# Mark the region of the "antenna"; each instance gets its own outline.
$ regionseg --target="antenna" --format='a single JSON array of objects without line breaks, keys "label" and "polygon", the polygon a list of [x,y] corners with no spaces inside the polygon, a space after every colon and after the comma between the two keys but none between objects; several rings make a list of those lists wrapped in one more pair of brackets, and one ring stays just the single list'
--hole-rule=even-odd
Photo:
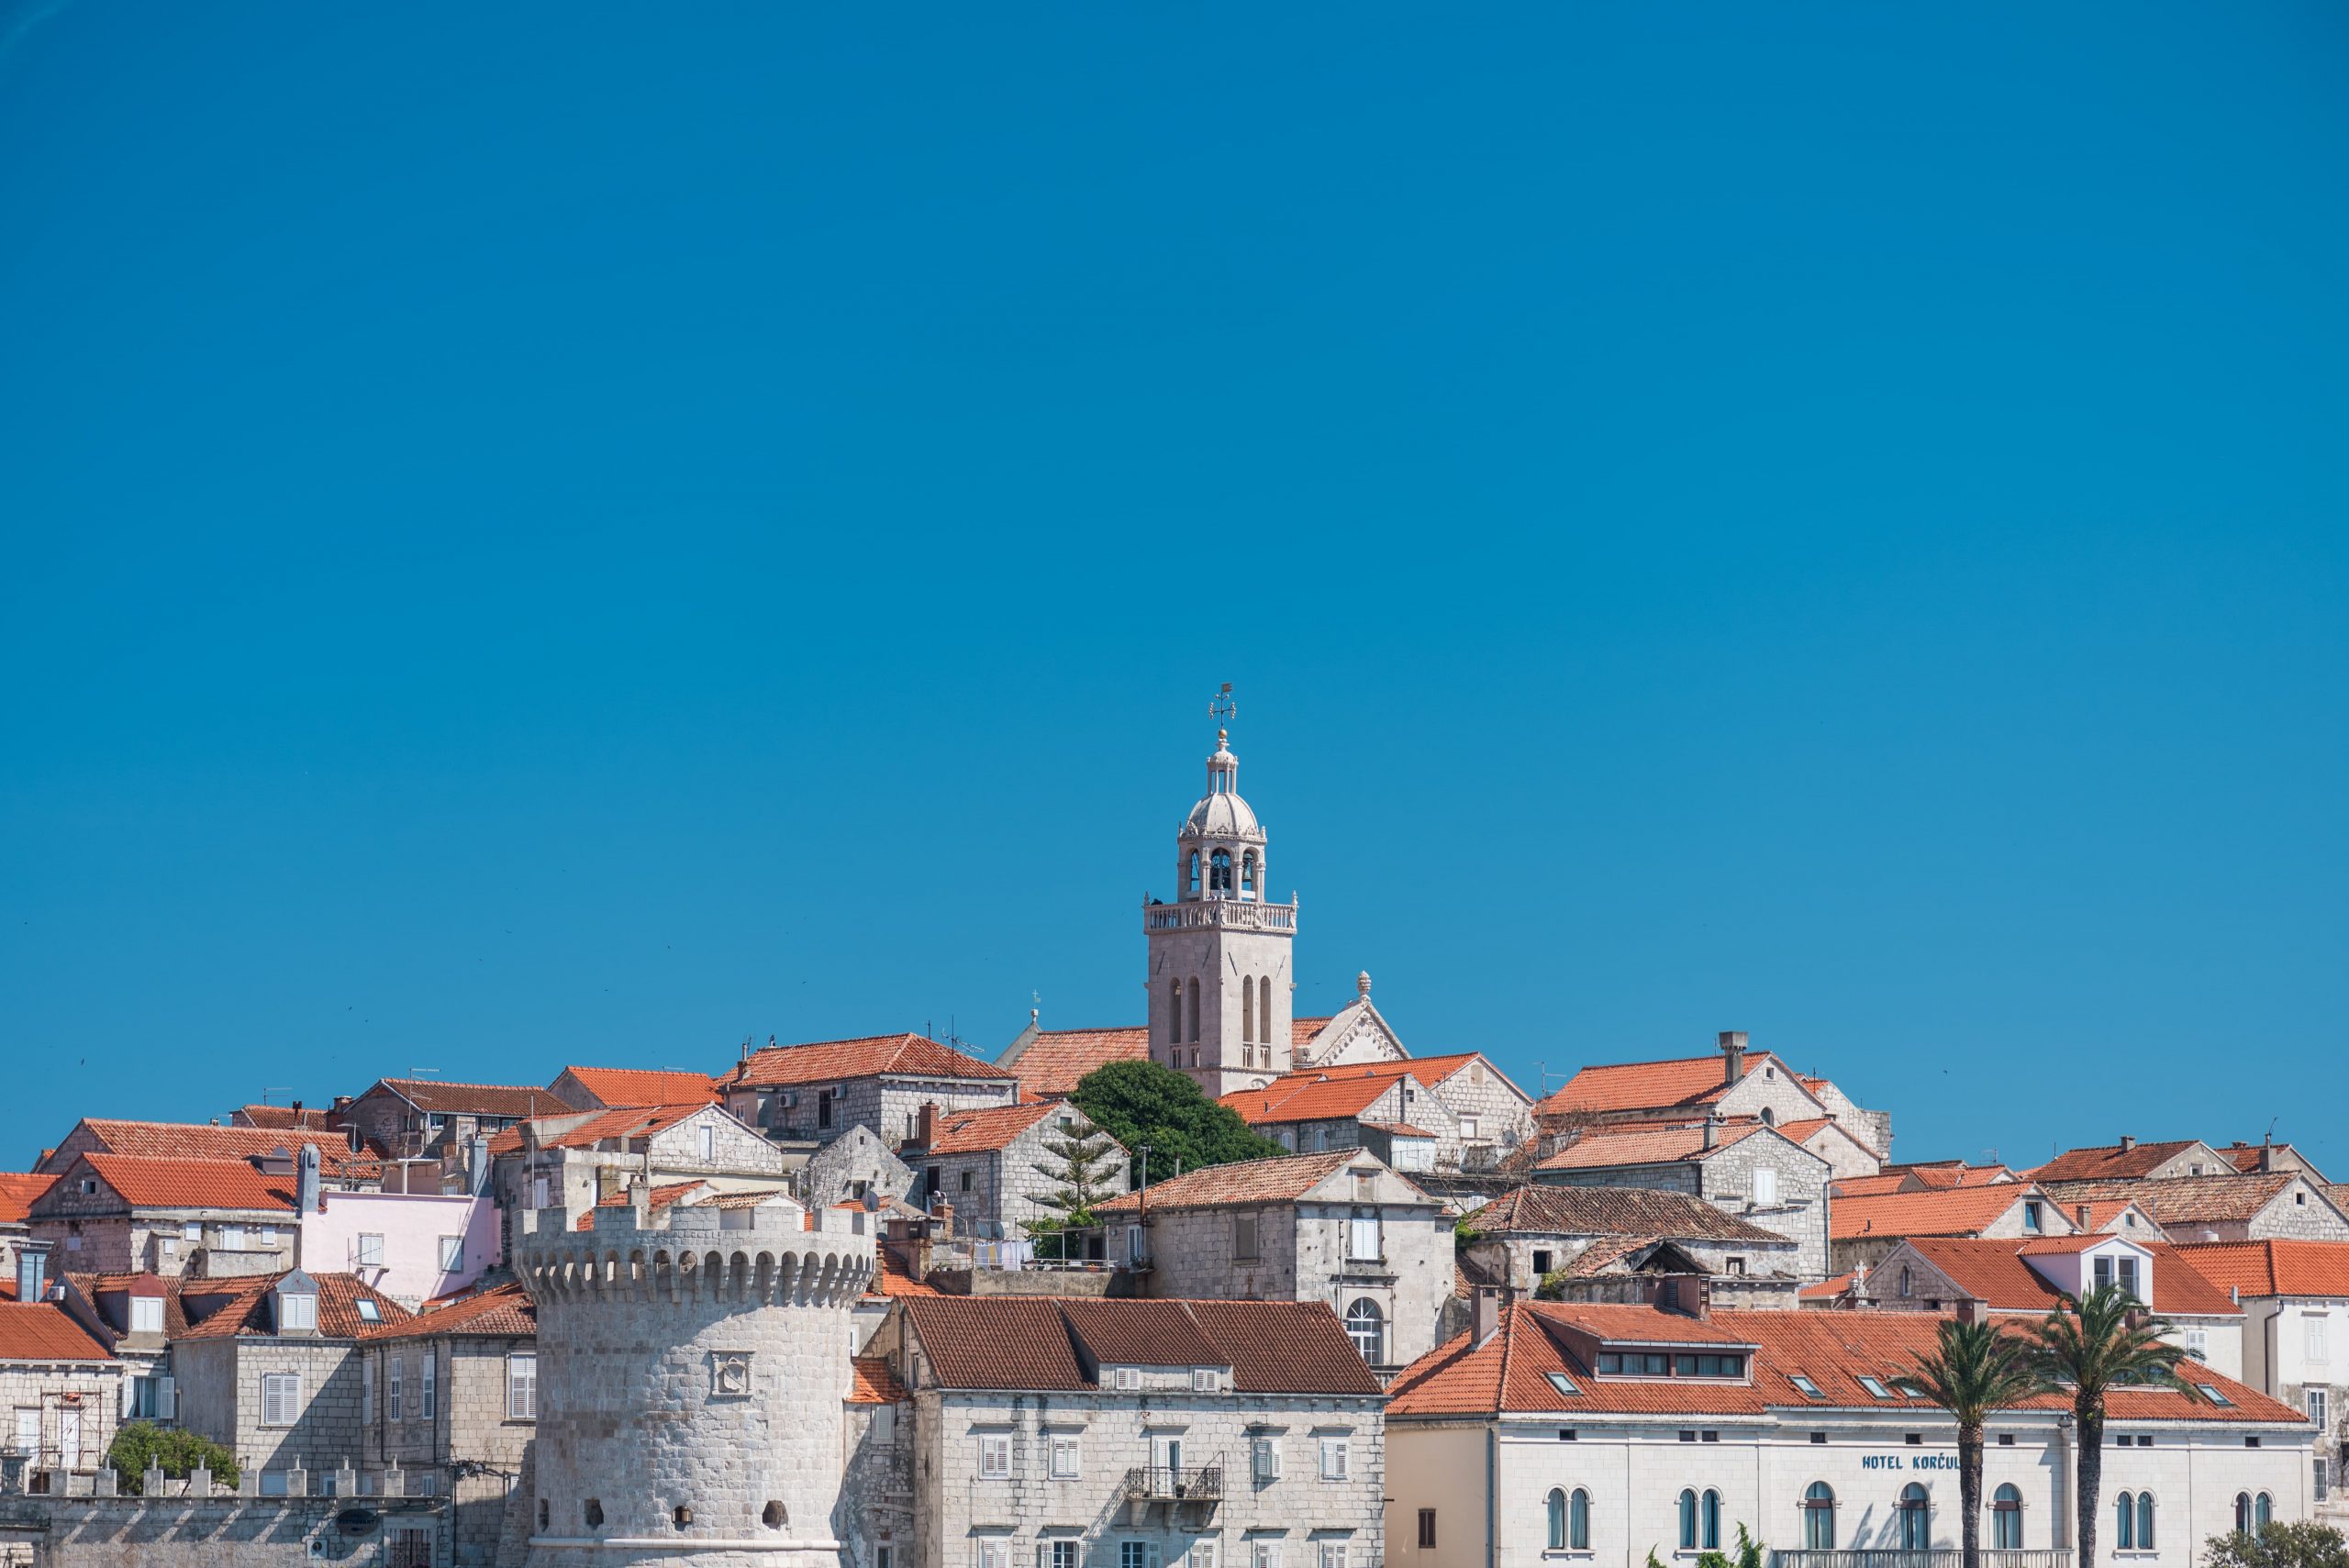
[{"label": "antenna", "polygon": [[434,1067],[429,1067],[412,1066],[409,1070],[410,1077],[435,1076],[439,1075],[441,1070]]},{"label": "antenna", "polygon": [[1233,695],[1233,683],[1225,682],[1220,684],[1219,695],[1211,699],[1208,710],[1210,717],[1218,721],[1220,726],[1227,726],[1237,715],[1236,700]]},{"label": "antenna", "polygon": [[262,1093],[262,1105],[271,1104],[270,1097],[273,1094],[281,1093],[292,1093],[291,1086],[265,1086]]}]

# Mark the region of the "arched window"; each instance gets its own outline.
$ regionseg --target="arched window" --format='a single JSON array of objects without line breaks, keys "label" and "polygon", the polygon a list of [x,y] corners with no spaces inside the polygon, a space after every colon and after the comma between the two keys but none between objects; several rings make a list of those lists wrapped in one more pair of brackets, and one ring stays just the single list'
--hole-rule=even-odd
[{"label": "arched window", "polygon": [[1256,1037],[1255,1016],[1255,988],[1252,978],[1243,976],[1241,984],[1243,1006],[1241,1038],[1242,1043],[1252,1043]]},{"label": "arched window", "polygon": [[1569,1498],[1568,1550],[1587,1551],[1590,1547],[1590,1533],[1589,1519],[1590,1499],[1586,1490],[1576,1488]]},{"label": "arched window", "polygon": [[1253,895],[1258,892],[1257,857],[1253,850],[1244,852],[1241,862],[1241,887],[1243,895]]},{"label": "arched window", "polygon": [[1368,1298],[1361,1298],[1350,1307],[1345,1317],[1346,1330],[1366,1363],[1375,1366],[1383,1364],[1384,1344],[1384,1318],[1377,1305]]},{"label": "arched window", "polygon": [[1698,1550],[1698,1497],[1693,1489],[1685,1489],[1678,1495],[1678,1543],[1682,1551]]},{"label": "arched window", "polygon": [[1904,1265],[1899,1277],[1899,1295],[1905,1298],[1913,1296],[1913,1276],[1910,1269]]},{"label": "arched window", "polygon": [[1195,895],[1199,892],[1200,870],[1200,855],[1195,851],[1188,855],[1186,881],[1186,892]]},{"label": "arched window", "polygon": [[1703,1550],[1717,1551],[1720,1546],[1721,1502],[1720,1496],[1717,1491],[1709,1489],[1702,1496],[1700,1510]]},{"label": "arched window", "polygon": [[1833,1551],[1836,1543],[1835,1497],[1831,1486],[1823,1481],[1811,1483],[1805,1492],[1801,1504],[1804,1519],[1804,1543],[1807,1550]]},{"label": "arched window", "polygon": [[2255,1533],[2265,1533],[2272,1522],[2273,1513],[2273,1500],[2271,1495],[2262,1492],[2256,1496],[2253,1507],[2253,1529]]},{"label": "arched window", "polygon": [[1178,978],[1168,981],[1166,1040],[1170,1045],[1179,1043],[1182,1038],[1183,997],[1183,984]]},{"label": "arched window", "polygon": [[1209,889],[1211,893],[1230,894],[1233,888],[1233,871],[1231,856],[1228,851],[1220,848],[1212,852],[1210,859]]},{"label": "arched window", "polygon": [[2117,1550],[2128,1551],[2135,1549],[2135,1526],[2136,1511],[2132,1494],[2123,1490],[2115,1497],[2115,1533],[2114,1543]]},{"label": "arched window", "polygon": [[[1269,975],[1259,978],[1259,1001],[1260,1040],[1268,1045],[1275,1043],[1273,1033],[1274,1018],[1272,980]],[[1266,1061],[1267,1067],[1272,1064],[1269,1054]]]},{"label": "arched window", "polygon": [[1201,1018],[1200,985],[1196,976],[1188,981],[1188,1040],[1196,1044],[1200,1040]]},{"label": "arched window", "polygon": [[2238,1493],[2234,1500],[2234,1529],[2240,1533],[2248,1533],[2252,1527],[2252,1502],[2248,1493]]},{"label": "arched window", "polygon": [[1568,1503],[1564,1491],[1553,1488],[1546,1497],[1547,1548],[1552,1551],[1566,1551],[1568,1536]]},{"label": "arched window", "polygon": [[1921,1484],[1911,1483],[1902,1489],[1898,1503],[1900,1545],[1903,1550],[1924,1551],[1930,1546],[1930,1505],[1928,1493]]},{"label": "arched window", "polygon": [[2154,1530],[2154,1500],[2150,1492],[2139,1493],[2137,1500],[2136,1540],[2138,1550],[2149,1551],[2156,1549]]},{"label": "arched window", "polygon": [[1992,1505],[1992,1543],[1995,1549],[2018,1550],[2022,1546],[2021,1537],[2021,1492],[2012,1483],[1999,1485],[1995,1493]]},{"label": "arched window", "polygon": [[1775,1127],[1776,1117],[1774,1109],[1765,1106],[1760,1110],[1759,1117],[1762,1123],[1765,1126]]}]

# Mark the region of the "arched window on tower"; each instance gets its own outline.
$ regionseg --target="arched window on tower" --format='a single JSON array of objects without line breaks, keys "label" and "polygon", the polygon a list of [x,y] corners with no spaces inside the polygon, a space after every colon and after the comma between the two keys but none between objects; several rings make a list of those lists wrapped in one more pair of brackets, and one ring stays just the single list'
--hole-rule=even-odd
[{"label": "arched window on tower", "polygon": [[1198,1042],[1201,1037],[1201,995],[1199,983],[1196,976],[1188,981],[1188,1040],[1193,1043]]},{"label": "arched window on tower", "polygon": [[1251,850],[1243,853],[1241,865],[1241,890],[1244,897],[1255,897],[1258,892],[1258,859],[1254,851]]},{"label": "arched window on tower", "polygon": [[1178,977],[1168,981],[1166,1041],[1171,1047],[1182,1040],[1183,1012],[1183,983]]},{"label": "arched window on tower", "polygon": [[1200,890],[1200,856],[1195,850],[1187,856],[1186,881],[1186,893],[1196,896]]},{"label": "arched window on tower", "polygon": [[1243,976],[1241,984],[1243,1009],[1241,1038],[1243,1045],[1252,1044],[1256,1038],[1255,1007],[1255,989],[1252,977]]},{"label": "arched window on tower", "polygon": [[1209,893],[1229,895],[1233,890],[1233,866],[1230,851],[1219,848],[1212,852],[1210,862]]},{"label": "arched window on tower", "polygon": [[[1268,975],[1259,979],[1259,1000],[1258,1016],[1260,1023],[1260,1039],[1268,1048],[1277,1043],[1273,1033],[1274,1019],[1272,981]],[[1274,1065],[1269,1048],[1264,1064],[1268,1067]]]}]

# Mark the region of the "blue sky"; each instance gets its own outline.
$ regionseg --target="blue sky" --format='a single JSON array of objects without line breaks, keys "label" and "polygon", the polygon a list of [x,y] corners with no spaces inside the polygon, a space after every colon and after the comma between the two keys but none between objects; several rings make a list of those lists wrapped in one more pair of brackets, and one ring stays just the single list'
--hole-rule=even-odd
[{"label": "blue sky", "polygon": [[0,1155],[19,1165],[84,1113],[204,1118],[277,1088],[315,1101],[417,1066],[454,1078],[544,1082],[565,1062],[718,1067],[740,1042],[925,1028],[993,1052],[1041,1006],[1052,1026],[1141,1017],[1141,895],[1169,888],[1173,831],[1202,783],[1209,692],[1237,682],[1241,784],[1272,828],[1275,885],[1301,893],[1300,1012],[1342,1001],[1359,968],[1415,1050],[1486,1049],[1532,1087],[1583,1062],[1704,1051],[1728,1027],[1895,1112],[1902,1156],[2043,1152],[2121,1134],[2296,1139],[2349,1179],[2336,1118],[2348,875],[2349,16],[2336,6],[1980,7],[195,7],[22,2],[0,15],[0,1051],[11,1065]]}]

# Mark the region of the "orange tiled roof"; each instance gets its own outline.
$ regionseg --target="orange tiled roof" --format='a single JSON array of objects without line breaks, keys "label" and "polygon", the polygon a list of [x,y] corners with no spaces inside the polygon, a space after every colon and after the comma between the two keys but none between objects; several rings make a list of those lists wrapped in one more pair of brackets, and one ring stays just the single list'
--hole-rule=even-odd
[{"label": "orange tiled roof", "polygon": [[1798,1288],[1798,1296],[1800,1300],[1831,1300],[1841,1296],[1850,1290],[1859,1271],[1852,1270]]},{"label": "orange tiled roof", "polygon": [[[647,1189],[647,1216],[656,1215],[707,1187],[707,1184],[697,1179],[685,1182],[652,1185]],[[628,1207],[630,1202],[629,1192],[622,1190],[600,1199],[595,1207],[598,1208]],[[595,1217],[592,1211],[582,1216],[574,1225],[574,1230],[593,1231]]]},{"label": "orange tiled roof", "polygon": [[[595,1112],[569,1111],[559,1117],[532,1118],[528,1124],[541,1148],[590,1148],[607,1140],[631,1140],[655,1133],[710,1107],[712,1101],[703,1100],[685,1104],[644,1106],[628,1106]],[[519,1152],[525,1144],[524,1122],[499,1129],[487,1141],[492,1156]]]},{"label": "orange tiled roof", "polygon": [[886,1356],[852,1357],[852,1382],[848,1402],[854,1404],[897,1404],[909,1396],[891,1367]]},{"label": "orange tiled roof", "polygon": [[[1828,1408],[1900,1409],[1924,1419],[1946,1417],[1926,1400],[1901,1396],[1891,1380],[1913,1374],[1916,1356],[1934,1349],[1941,1317],[1916,1311],[1715,1311],[1706,1324],[1648,1307],[1602,1308],[1582,1304],[1516,1303],[1504,1310],[1501,1329],[1480,1347],[1461,1335],[1401,1373],[1390,1386],[1389,1420],[1513,1413],[1640,1413],[1723,1416]],[[1691,1379],[1597,1379],[1586,1356],[1597,1342],[1754,1346],[1749,1385]],[[2299,1423],[2302,1413],[2192,1362],[2180,1370],[2193,1383],[2212,1385],[2231,1400],[2228,1406],[2188,1402],[2176,1393],[2153,1388],[2115,1389],[2108,1397],[2111,1420]],[[2012,1408],[2057,1412],[2068,1407],[2061,1394],[2033,1395]],[[1893,1397],[1878,1400],[1856,1382],[1863,1373],[1882,1380]],[[1813,1401],[1792,1385],[1792,1373],[1806,1374],[1824,1397]],[[1548,1381],[1551,1372],[1564,1373],[1581,1392],[1567,1396]]]},{"label": "orange tiled roof", "polygon": [[28,1217],[30,1206],[59,1178],[55,1174],[39,1173],[0,1173],[0,1224],[23,1223]]},{"label": "orange tiled roof", "polygon": [[[2077,1251],[2113,1240],[2104,1236],[2089,1235],[2024,1241],[1935,1237],[1914,1238],[1907,1244],[1961,1289],[1995,1310],[2043,1314],[2055,1307],[2060,1292],[2028,1264],[2027,1257]],[[2240,1316],[2240,1308],[2208,1280],[2161,1243],[2141,1243],[2153,1257],[2150,1278],[2154,1298],[2149,1305],[2159,1314],[2185,1316]]]},{"label": "orange tiled roof", "polygon": [[[178,1159],[252,1159],[281,1151],[295,1154],[306,1140],[276,1129],[84,1118],[76,1127],[91,1133],[99,1152]],[[380,1162],[373,1154],[353,1155],[340,1139],[318,1142],[324,1175],[337,1179],[369,1177],[380,1173]]]},{"label": "orange tiled roof", "polygon": [[265,1176],[250,1163],[234,1159],[176,1159],[93,1153],[83,1157],[88,1167],[133,1208],[193,1208],[292,1212],[296,1203],[295,1176]]},{"label": "orange tiled roof", "polygon": [[879,1250],[876,1270],[867,1295],[893,1299],[938,1296],[945,1294],[914,1276],[894,1252],[885,1247]]},{"label": "orange tiled roof", "polygon": [[2046,1184],[2049,1195],[2069,1207],[2081,1202],[2133,1201],[2165,1229],[2202,1223],[2248,1221],[2305,1176],[2291,1171],[2261,1174],[2059,1183]]},{"label": "orange tiled roof", "polygon": [[891,1074],[997,1080],[1012,1080],[1018,1075],[922,1036],[907,1033],[765,1048],[753,1053],[720,1079],[720,1088],[787,1086],[839,1079]]},{"label": "orange tiled roof", "polygon": [[95,1362],[114,1360],[111,1352],[59,1307],[46,1302],[25,1304],[11,1301],[0,1304],[0,1361],[53,1361]]},{"label": "orange tiled roof", "polygon": [[1001,1151],[1041,1120],[1063,1110],[1059,1104],[1039,1102],[940,1114],[927,1152],[933,1155],[969,1154]]},{"label": "orange tiled roof", "polygon": [[[167,1338],[217,1339],[273,1335],[267,1297],[284,1273],[268,1274],[212,1279],[184,1277],[169,1282],[173,1291],[167,1300]],[[414,1314],[350,1273],[308,1273],[318,1291],[317,1327],[319,1335],[331,1339],[362,1339],[380,1329],[405,1324]],[[358,1301],[373,1300],[377,1318],[372,1322],[359,1315]]]},{"label": "orange tiled roof", "polygon": [[1652,1189],[1551,1184],[1522,1186],[1502,1195],[1472,1213],[1470,1227],[1482,1232],[1637,1237],[1787,1244],[1787,1239],[1739,1218],[1696,1196]]},{"label": "orange tiled roof", "polygon": [[2195,1139],[2153,1142],[2140,1142],[2124,1151],[2120,1145],[2079,1147],[2064,1152],[2029,1173],[2034,1180],[2045,1182],[2144,1177],[2167,1162],[2198,1146]]},{"label": "orange tiled roof", "polygon": [[1328,1303],[941,1296],[909,1301],[903,1310],[921,1339],[940,1384],[950,1388],[1077,1391],[1098,1386],[1085,1372],[1077,1349],[1080,1342],[1123,1364],[1230,1366],[1237,1391],[1376,1396],[1379,1385]]},{"label": "orange tiled roof", "polygon": [[2239,1289],[2244,1296],[2271,1296],[2349,1297],[2349,1241],[2267,1240],[2239,1242],[2190,1243],[2173,1246],[2172,1251],[2219,1289]]},{"label": "orange tiled roof", "polygon": [[1334,1015],[1292,1018],[1292,1048],[1308,1044],[1334,1020]]},{"label": "orange tiled roof", "polygon": [[685,1104],[716,1099],[715,1080],[706,1073],[685,1071],[587,1067],[571,1064],[562,1070],[607,1106],[655,1106]]},{"label": "orange tiled roof", "polygon": [[[1975,1236],[2026,1199],[2044,1197],[2034,1185],[2009,1184],[1991,1186],[1842,1197],[1831,1207],[1831,1235],[1835,1240],[1871,1237]],[[2059,1207],[2049,1200],[2050,1210]]]},{"label": "orange tiled roof", "polygon": [[1328,1073],[1276,1079],[1261,1089],[1235,1091],[1220,1097],[1220,1102],[1252,1126],[1357,1118],[1393,1092],[1399,1074],[1369,1073],[1349,1066]]},{"label": "orange tiled roof", "polygon": [[1838,1178],[1831,1183],[1831,1196],[1842,1198],[1885,1195],[1908,1190],[1909,1175],[1904,1173],[1883,1172],[1874,1174]]},{"label": "orange tiled roof", "polygon": [[1749,1120],[1720,1125],[1714,1147],[1704,1147],[1702,1127],[1645,1128],[1620,1130],[1605,1128],[1591,1131],[1539,1162],[1538,1169],[1582,1169],[1659,1163],[1704,1159],[1763,1130],[1761,1122]]},{"label": "orange tiled roof", "polygon": [[1147,1027],[1039,1030],[1016,1059],[996,1063],[1019,1074],[1022,1101],[1063,1098],[1071,1095],[1081,1079],[1097,1068],[1116,1062],[1146,1060],[1150,1052]]},{"label": "orange tiled roof", "polygon": [[1370,1157],[1358,1148],[1305,1154],[1287,1155],[1208,1167],[1151,1185],[1146,1194],[1128,1192],[1094,1206],[1096,1214],[1134,1210],[1208,1207],[1231,1204],[1294,1200],[1350,1162]]},{"label": "orange tiled roof", "polygon": [[466,1335],[501,1337],[535,1337],[535,1305],[518,1282],[508,1282],[456,1298],[448,1304],[401,1323],[384,1326],[369,1337],[388,1339],[417,1338],[436,1335]]},{"label": "orange tiled roof", "polygon": [[[1582,1111],[1604,1112],[1698,1106],[1716,1098],[1726,1090],[1726,1057],[1717,1053],[1698,1057],[1587,1066],[1539,1104],[1536,1111],[1545,1114]],[[1767,1051],[1751,1051],[1743,1057],[1743,1070],[1750,1073],[1776,1060]]]},{"label": "orange tiled roof", "polygon": [[239,1124],[258,1129],[276,1130],[295,1130],[321,1134],[339,1130],[342,1124],[323,1108],[254,1104],[241,1106],[231,1115],[243,1118]]},{"label": "orange tiled roof", "polygon": [[562,1115],[573,1109],[551,1092],[536,1086],[452,1083],[433,1079],[387,1079],[379,1080],[377,1086],[388,1089],[424,1113],[498,1118],[523,1118]]}]

